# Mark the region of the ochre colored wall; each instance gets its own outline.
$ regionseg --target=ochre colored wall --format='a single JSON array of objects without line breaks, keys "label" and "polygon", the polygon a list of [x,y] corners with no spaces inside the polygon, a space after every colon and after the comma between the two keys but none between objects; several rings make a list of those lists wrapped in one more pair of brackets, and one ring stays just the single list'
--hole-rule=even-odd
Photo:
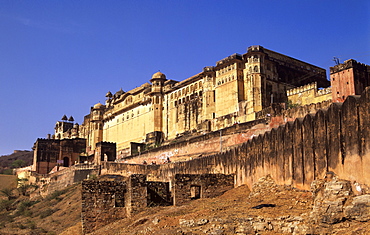
[{"label": "ochre colored wall", "polygon": [[126,148],[130,145],[130,142],[141,142],[145,140],[146,133],[154,132],[153,112],[151,110],[152,106],[150,104],[146,105],[137,107],[122,113],[116,116],[112,119],[104,123],[103,141],[117,143],[117,150],[120,150]]}]

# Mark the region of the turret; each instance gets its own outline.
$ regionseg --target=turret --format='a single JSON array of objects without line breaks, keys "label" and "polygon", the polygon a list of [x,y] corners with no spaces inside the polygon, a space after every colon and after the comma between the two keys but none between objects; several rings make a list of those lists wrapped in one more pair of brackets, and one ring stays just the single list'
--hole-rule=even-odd
[{"label": "turret", "polygon": [[154,74],[153,75],[151,80],[150,81],[152,84],[152,92],[157,93],[162,93],[162,88],[164,84],[164,83],[167,79],[166,80],[166,75],[159,71]]},{"label": "turret", "polygon": [[167,79],[166,80],[166,75],[160,72],[155,72],[157,73],[153,74],[152,79],[149,81],[152,83],[152,87],[151,91],[153,112],[154,130],[155,133],[163,133],[162,126],[163,128],[163,90],[162,90],[164,83]]}]

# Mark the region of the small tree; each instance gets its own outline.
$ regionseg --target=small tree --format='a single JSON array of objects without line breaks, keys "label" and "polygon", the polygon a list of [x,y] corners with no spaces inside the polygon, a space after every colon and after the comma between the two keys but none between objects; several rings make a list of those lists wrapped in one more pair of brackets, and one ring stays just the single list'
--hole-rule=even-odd
[{"label": "small tree", "polygon": [[26,165],[25,161],[24,161],[20,159],[14,161],[13,162],[11,165],[13,168],[20,168],[25,166]]}]

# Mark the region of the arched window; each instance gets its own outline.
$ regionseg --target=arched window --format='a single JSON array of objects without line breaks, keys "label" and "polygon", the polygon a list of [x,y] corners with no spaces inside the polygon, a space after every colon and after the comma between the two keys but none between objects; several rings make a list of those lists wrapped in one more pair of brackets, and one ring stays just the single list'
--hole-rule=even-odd
[{"label": "arched window", "polygon": [[254,66],[254,72],[258,72],[258,66]]}]

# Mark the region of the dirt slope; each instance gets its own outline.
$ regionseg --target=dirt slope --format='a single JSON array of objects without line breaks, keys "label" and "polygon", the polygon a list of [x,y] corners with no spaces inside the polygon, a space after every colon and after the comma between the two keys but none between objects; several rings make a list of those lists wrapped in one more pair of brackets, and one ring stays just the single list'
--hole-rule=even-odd
[{"label": "dirt slope", "polygon": [[[309,211],[311,207],[310,200],[310,193],[293,191],[284,191],[261,197],[248,197],[250,192],[247,186],[242,186],[232,190],[219,197],[211,199],[200,199],[192,202],[187,205],[178,207],[172,207],[152,208],[133,217],[134,218],[121,220],[107,226],[92,234],[193,234],[235,234],[235,229],[242,223],[250,219],[254,219],[262,215],[265,217],[296,216]],[[262,204],[274,204],[276,207],[263,207],[259,209],[251,209]]]}]

